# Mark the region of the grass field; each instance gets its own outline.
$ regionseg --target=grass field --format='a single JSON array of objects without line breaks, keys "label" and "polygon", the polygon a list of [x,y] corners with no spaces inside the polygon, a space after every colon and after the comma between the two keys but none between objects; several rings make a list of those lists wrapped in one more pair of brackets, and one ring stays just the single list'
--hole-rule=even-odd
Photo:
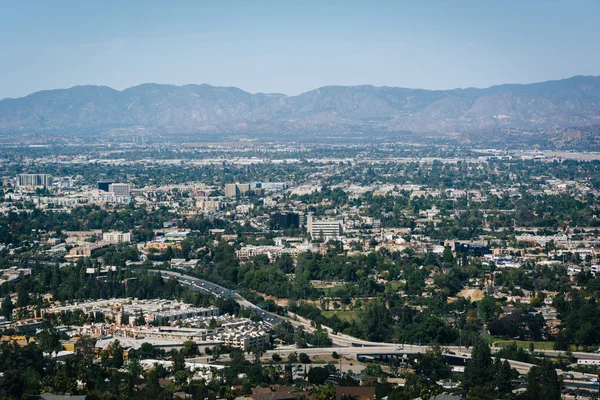
[{"label": "grass field", "polygon": [[339,290],[343,288],[343,285],[327,286],[329,285],[316,285],[313,287],[323,290],[327,296],[337,297]]},{"label": "grass field", "polygon": [[514,340],[505,340],[494,338],[489,338],[491,344],[495,347],[499,347],[503,348],[508,346],[512,344],[512,343],[516,343],[518,347],[520,347],[526,350],[529,350],[530,343],[534,343],[534,350],[553,350],[554,343],[553,341],[539,342],[522,341]]},{"label": "grass field", "polygon": [[332,310],[330,311],[323,311],[322,314],[327,317],[330,317],[334,315],[337,315],[340,319],[349,321],[355,319],[357,316],[358,311],[346,310]]}]

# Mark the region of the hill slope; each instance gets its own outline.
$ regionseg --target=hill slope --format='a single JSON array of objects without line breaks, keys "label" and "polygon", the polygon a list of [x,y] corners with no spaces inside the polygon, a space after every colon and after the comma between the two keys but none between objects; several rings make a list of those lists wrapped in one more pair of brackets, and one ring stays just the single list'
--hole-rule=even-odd
[{"label": "hill slope", "polygon": [[503,85],[482,89],[459,89],[443,91],[369,86],[326,86],[295,96],[276,94],[251,94],[234,87],[214,87],[206,84],[181,86],[145,84],[121,91],[99,86],[78,86],[73,88],[37,92],[19,99],[5,99],[0,101],[0,132],[55,131],[100,131],[113,128],[156,128],[171,132],[304,132],[308,133],[361,131],[394,132],[409,130],[415,132],[470,132],[501,129],[559,129],[600,124],[600,77],[577,76],[569,79],[524,85]]}]

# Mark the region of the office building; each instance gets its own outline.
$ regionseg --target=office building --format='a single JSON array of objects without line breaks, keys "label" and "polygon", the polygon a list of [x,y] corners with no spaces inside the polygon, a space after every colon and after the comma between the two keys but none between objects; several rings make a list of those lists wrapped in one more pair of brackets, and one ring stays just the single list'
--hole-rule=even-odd
[{"label": "office building", "polygon": [[279,228],[286,229],[292,226],[299,228],[300,226],[300,219],[298,214],[291,212],[278,212],[272,214],[272,217]]},{"label": "office building", "polygon": [[339,237],[343,235],[343,221],[335,219],[315,219],[312,215],[308,215],[307,220],[307,230],[312,240],[318,239],[322,239],[326,241],[330,239],[334,239]]},{"label": "office building", "polygon": [[109,192],[111,192],[116,196],[129,196],[130,194],[131,187],[129,184],[121,183],[113,183],[109,185]]},{"label": "office building", "polygon": [[53,182],[53,177],[47,174],[19,174],[17,177],[17,182],[18,186],[23,187],[44,187],[46,188],[52,186]]},{"label": "office building", "polygon": [[102,181],[98,181],[97,184],[98,189],[104,191],[104,192],[108,192],[109,191],[109,187],[111,184],[118,183],[114,180],[100,180]]}]

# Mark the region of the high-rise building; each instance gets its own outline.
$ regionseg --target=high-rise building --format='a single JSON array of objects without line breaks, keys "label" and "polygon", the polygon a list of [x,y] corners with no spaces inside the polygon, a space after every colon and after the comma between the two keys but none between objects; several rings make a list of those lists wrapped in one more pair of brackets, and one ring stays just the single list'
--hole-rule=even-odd
[{"label": "high-rise building", "polygon": [[244,195],[250,191],[250,185],[249,183],[243,184],[239,184],[238,182],[237,187],[238,192],[240,195]]},{"label": "high-rise building", "polygon": [[249,192],[251,188],[251,184],[247,183],[245,184],[239,183],[236,183],[232,184],[226,184],[225,187],[225,196],[228,197],[236,197],[242,195],[242,196]]},{"label": "high-rise building", "polygon": [[52,176],[47,174],[19,174],[17,177],[17,182],[18,186],[23,187],[44,187],[46,188],[52,186],[53,182]]},{"label": "high-rise building", "polygon": [[313,215],[308,215],[307,220],[307,230],[310,235],[311,239],[320,239],[327,240],[336,238],[343,235],[343,221],[334,219],[324,219],[320,220],[314,219]]},{"label": "high-rise building", "polygon": [[129,184],[121,183],[113,183],[109,185],[109,191],[111,192],[116,196],[129,196],[130,194],[131,187]]},{"label": "high-rise building", "polygon": [[226,184],[225,187],[225,196],[228,197],[236,197],[238,193],[237,190],[237,184],[233,183],[235,184]]}]

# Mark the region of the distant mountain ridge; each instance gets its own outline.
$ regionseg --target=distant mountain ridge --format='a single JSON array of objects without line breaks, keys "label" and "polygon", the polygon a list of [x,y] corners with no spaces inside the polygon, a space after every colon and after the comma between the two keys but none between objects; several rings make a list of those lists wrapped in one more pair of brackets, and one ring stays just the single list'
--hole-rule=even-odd
[{"label": "distant mountain ridge", "polygon": [[459,133],[503,129],[560,129],[600,124],[600,77],[588,76],[576,76],[568,79],[530,84],[509,84],[480,89],[429,90],[392,87],[358,86],[326,86],[294,96],[279,94],[252,94],[234,87],[216,87],[205,84],[180,86],[156,84],[144,84],[120,91],[102,86],[77,86],[72,88],[42,91],[21,98],[0,100],[0,133],[57,131],[66,132],[110,130],[116,128],[145,128],[162,129],[166,132],[301,133],[389,132]]}]

